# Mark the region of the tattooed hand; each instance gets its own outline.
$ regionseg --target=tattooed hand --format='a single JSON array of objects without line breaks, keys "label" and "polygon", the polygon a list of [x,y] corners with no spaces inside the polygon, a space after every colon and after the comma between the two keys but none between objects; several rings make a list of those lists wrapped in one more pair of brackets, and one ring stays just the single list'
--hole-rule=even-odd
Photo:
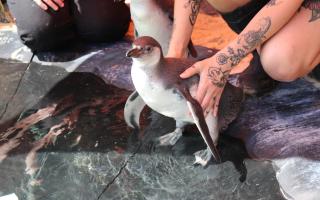
[{"label": "tattooed hand", "polygon": [[181,74],[181,78],[188,78],[196,74],[200,74],[200,81],[198,86],[196,98],[202,106],[205,115],[212,111],[216,117],[217,116],[219,103],[221,96],[231,70],[231,65],[227,61],[228,57],[223,53],[219,53],[214,56],[210,58],[200,61],[196,63]]},{"label": "tattooed hand", "polygon": [[196,97],[206,114],[211,111],[213,105],[213,111],[215,116],[217,115],[219,102],[230,72],[232,67],[238,65],[241,60],[249,53],[253,51],[258,45],[260,45],[265,38],[266,33],[267,33],[271,26],[271,17],[263,17],[257,22],[255,29],[251,28],[240,34],[237,39],[232,42],[226,47],[211,57],[202,61],[196,63],[181,74],[181,78],[188,78],[196,74],[200,74],[200,80],[197,91],[197,95]]}]

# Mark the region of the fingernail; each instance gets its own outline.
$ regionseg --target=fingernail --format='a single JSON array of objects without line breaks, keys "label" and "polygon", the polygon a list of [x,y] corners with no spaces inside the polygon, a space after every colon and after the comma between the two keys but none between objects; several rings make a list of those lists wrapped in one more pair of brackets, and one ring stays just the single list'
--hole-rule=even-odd
[{"label": "fingernail", "polygon": [[41,7],[42,9],[47,10],[48,8],[44,3]]}]

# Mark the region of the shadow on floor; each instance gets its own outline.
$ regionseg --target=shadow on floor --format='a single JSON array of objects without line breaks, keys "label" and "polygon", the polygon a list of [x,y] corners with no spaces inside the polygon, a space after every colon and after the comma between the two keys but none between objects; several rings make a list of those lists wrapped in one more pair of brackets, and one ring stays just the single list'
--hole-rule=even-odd
[{"label": "shadow on floor", "polygon": [[[69,74],[51,86],[51,89],[30,108],[26,109],[17,117],[19,121],[11,124],[10,128],[0,134],[0,147],[1,171],[9,172],[1,175],[0,179],[11,181],[4,187],[3,192],[16,192],[20,197],[28,199],[97,199],[100,195],[101,199],[116,199],[128,197],[132,199],[150,198],[159,199],[170,199],[195,196],[195,191],[201,190],[204,198],[229,194],[230,196],[249,197],[256,195],[280,195],[276,192],[273,194],[253,193],[248,185],[237,190],[239,176],[242,182],[248,173],[243,163],[247,155],[243,144],[238,140],[225,135],[220,138],[218,147],[221,152],[224,164],[218,164],[212,163],[206,168],[192,166],[194,152],[206,147],[195,128],[189,128],[182,139],[173,147],[156,147],[152,141],[157,137],[175,129],[172,120],[146,110],[142,116],[143,131],[137,132],[128,129],[123,118],[123,110],[126,99],[131,92],[108,85],[100,78],[90,73],[74,73]],[[268,190],[277,191],[277,185],[275,181],[273,172],[267,163],[249,163],[249,167],[253,172],[257,173],[256,167],[260,165],[270,177],[260,176],[268,179]],[[217,186],[217,192],[213,194],[208,189]],[[122,191],[127,184],[131,185],[131,189]],[[174,188],[180,191],[174,193],[168,192]],[[249,173],[249,179],[258,174]],[[23,93],[25,98],[30,98],[30,94]],[[195,184],[199,186],[192,189],[187,189]],[[33,83],[27,86],[37,88]],[[156,191],[158,187],[163,187],[160,191]],[[185,192],[194,192],[184,196]],[[225,186],[220,186],[220,180]],[[200,186],[203,181],[208,182]],[[230,165],[230,160],[235,166]],[[236,188],[237,192],[232,191]]]}]

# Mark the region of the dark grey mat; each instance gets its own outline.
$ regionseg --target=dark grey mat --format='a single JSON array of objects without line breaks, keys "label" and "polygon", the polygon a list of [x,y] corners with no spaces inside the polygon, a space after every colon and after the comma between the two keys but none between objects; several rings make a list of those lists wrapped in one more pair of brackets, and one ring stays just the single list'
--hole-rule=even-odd
[{"label": "dark grey mat", "polygon": [[[139,134],[128,130],[123,119],[123,108],[126,98],[130,92],[108,85],[100,78],[90,73],[81,72],[69,74],[59,67],[49,66],[42,66],[32,63],[26,72],[12,104],[22,106],[15,109],[21,110],[18,123],[10,125],[12,133],[2,132],[0,144],[0,157],[6,156],[0,165],[1,175],[0,183],[4,184],[1,188],[2,195],[14,192],[22,199],[98,199],[119,199],[142,199],[146,198],[161,199],[188,199],[199,195],[200,199],[225,196],[230,199],[255,198],[264,197],[268,199],[279,198],[278,186],[272,167],[270,163],[247,161],[248,178],[246,183],[240,184],[239,177],[247,172],[240,165],[247,155],[243,145],[240,141],[230,138],[221,137],[219,145],[224,161],[221,165],[212,163],[206,168],[192,166],[193,158],[193,152],[204,147],[204,143],[194,130],[190,129],[174,148],[155,147],[153,143],[153,139],[175,128],[173,121],[156,114],[152,114],[152,118],[148,120],[148,111],[144,115],[144,131]],[[42,143],[48,134],[57,134],[58,137],[48,137],[48,143],[44,143],[36,157],[32,157],[32,150]],[[5,145],[13,143],[18,146],[3,154]]]},{"label": "dark grey mat", "polygon": [[[6,59],[0,62],[1,109],[0,142],[0,195],[15,192],[22,199],[104,199],[255,199],[281,199],[279,189],[278,181],[289,196],[300,197],[307,194],[318,195],[319,191],[316,186],[320,184],[319,143],[319,89],[303,79],[287,84],[280,84],[272,93],[259,97],[247,98],[242,112],[237,119],[218,141],[223,160],[221,164],[212,163],[206,169],[192,166],[193,152],[204,147],[204,143],[194,129],[189,129],[175,147],[161,148],[154,146],[153,139],[173,129],[173,121],[154,113],[148,120],[149,113],[145,112],[143,119],[143,132],[135,133],[127,129],[123,119],[123,107],[127,96],[133,88],[130,77],[130,60],[124,57],[126,50],[131,46],[127,40],[114,44],[109,44],[75,47],[59,52],[38,54],[30,65]],[[239,178],[245,176],[246,170],[242,162],[246,158],[247,176],[247,183],[240,184]],[[246,149],[251,157],[261,160],[265,159],[272,160],[273,165],[268,162],[249,160]],[[39,150],[40,154],[32,154],[33,150]],[[277,171],[277,181],[273,167]],[[240,138],[244,143],[234,138]]]},{"label": "dark grey mat", "polygon": [[22,44],[16,32],[11,30],[1,30],[0,33],[0,58],[3,59],[13,60],[20,61],[25,63],[29,63],[31,60],[33,54],[32,53],[29,48],[28,48]]}]

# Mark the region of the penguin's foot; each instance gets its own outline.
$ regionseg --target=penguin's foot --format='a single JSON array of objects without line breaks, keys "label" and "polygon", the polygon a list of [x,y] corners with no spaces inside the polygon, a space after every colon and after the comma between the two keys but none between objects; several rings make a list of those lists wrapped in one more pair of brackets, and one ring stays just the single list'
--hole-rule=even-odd
[{"label": "penguin's foot", "polygon": [[207,166],[207,165],[211,159],[213,157],[211,152],[210,149],[206,148],[208,149],[201,150],[194,153],[195,157],[195,162],[192,164],[197,165],[202,165],[203,167]]},{"label": "penguin's foot", "polygon": [[156,144],[159,146],[173,146],[182,136],[182,129],[180,128],[176,128],[175,131],[172,132],[162,136],[156,139]]}]

